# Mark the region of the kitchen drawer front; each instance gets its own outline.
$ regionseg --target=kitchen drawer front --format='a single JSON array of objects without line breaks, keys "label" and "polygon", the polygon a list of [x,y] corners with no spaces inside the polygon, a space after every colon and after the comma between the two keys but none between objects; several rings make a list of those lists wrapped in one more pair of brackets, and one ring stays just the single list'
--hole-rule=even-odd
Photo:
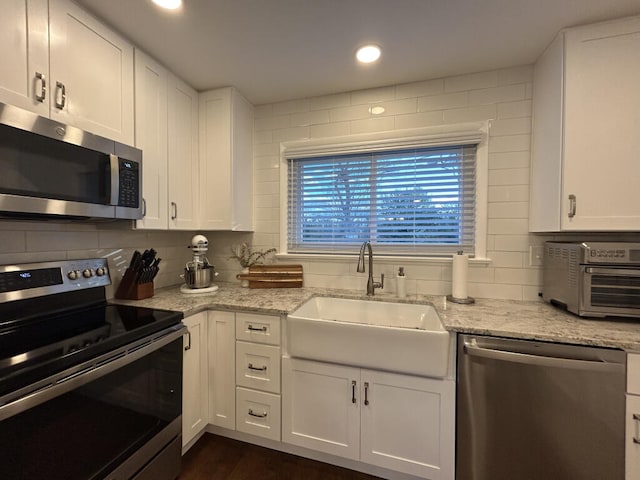
[{"label": "kitchen drawer front", "polygon": [[251,342],[274,345],[280,345],[280,317],[278,316],[244,313],[236,313],[236,339]]},{"label": "kitchen drawer front", "polygon": [[625,443],[626,447],[625,456],[625,476],[626,480],[637,480],[640,476],[640,442],[640,420],[633,417],[640,415],[640,396],[636,395],[626,395],[626,411],[625,428],[626,434]]},{"label": "kitchen drawer front", "polygon": [[260,390],[273,393],[280,393],[280,348],[275,346],[256,344],[236,341],[236,385]]},{"label": "kitchen drawer front", "polygon": [[277,441],[281,440],[281,399],[280,395],[273,394],[237,387],[236,392],[236,427],[238,431],[259,436]]},{"label": "kitchen drawer front", "polygon": [[630,393],[640,395],[640,354],[627,354],[627,392]]}]

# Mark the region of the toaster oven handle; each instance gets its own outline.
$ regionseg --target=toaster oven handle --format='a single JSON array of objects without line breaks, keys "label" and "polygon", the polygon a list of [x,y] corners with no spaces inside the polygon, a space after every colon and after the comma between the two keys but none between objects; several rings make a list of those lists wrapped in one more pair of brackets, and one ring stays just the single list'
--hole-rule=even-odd
[{"label": "toaster oven handle", "polygon": [[110,182],[111,186],[110,193],[110,205],[118,206],[118,204],[120,187],[119,182],[120,178],[119,169],[119,156],[110,153]]},{"label": "toaster oven handle", "polygon": [[585,268],[585,272],[589,274],[593,274],[612,275],[619,276],[640,277],[640,269],[620,267],[621,268],[613,267],[595,267],[591,266]]}]

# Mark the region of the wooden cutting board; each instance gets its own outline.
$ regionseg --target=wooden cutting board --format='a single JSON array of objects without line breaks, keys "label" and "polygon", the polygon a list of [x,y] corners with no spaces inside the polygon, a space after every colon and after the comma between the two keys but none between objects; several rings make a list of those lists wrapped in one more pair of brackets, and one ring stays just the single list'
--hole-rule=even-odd
[{"label": "wooden cutting board", "polygon": [[249,288],[299,288],[303,286],[303,267],[299,264],[275,264],[273,265],[255,265],[249,268],[249,273],[243,274],[238,274],[236,278],[240,280],[249,280]]}]

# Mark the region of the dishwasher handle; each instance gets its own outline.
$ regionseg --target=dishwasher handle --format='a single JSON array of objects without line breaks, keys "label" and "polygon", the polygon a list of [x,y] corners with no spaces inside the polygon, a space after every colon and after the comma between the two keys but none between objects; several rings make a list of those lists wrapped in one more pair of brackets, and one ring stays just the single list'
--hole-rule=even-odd
[{"label": "dishwasher handle", "polygon": [[464,341],[464,351],[467,355],[471,356],[515,363],[546,367],[550,367],[601,372],[625,372],[625,364],[609,362],[601,360],[586,360],[558,357],[544,356],[510,351],[500,350],[478,346],[474,339]]}]

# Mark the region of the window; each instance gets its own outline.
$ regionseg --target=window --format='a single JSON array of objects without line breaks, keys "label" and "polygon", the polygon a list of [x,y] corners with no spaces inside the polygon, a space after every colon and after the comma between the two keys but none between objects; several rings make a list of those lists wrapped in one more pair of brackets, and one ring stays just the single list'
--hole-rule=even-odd
[{"label": "window", "polygon": [[473,255],[476,242],[476,165],[477,141],[456,145],[385,149],[356,153],[309,155],[297,155],[287,158],[287,249],[289,253],[352,253],[363,241],[371,241],[377,252],[392,255],[444,256],[462,250]]}]

